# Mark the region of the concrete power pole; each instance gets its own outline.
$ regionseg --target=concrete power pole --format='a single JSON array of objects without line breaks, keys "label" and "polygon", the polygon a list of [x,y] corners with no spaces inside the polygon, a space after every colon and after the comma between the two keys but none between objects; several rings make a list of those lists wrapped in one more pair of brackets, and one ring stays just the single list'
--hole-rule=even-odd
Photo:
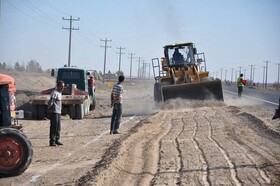
[{"label": "concrete power pole", "polygon": [[130,81],[132,78],[132,63],[133,55],[135,55],[135,53],[129,53],[127,54],[131,56],[129,57],[130,59]]},{"label": "concrete power pole", "polygon": [[234,68],[231,68],[231,85],[233,82],[233,74]]},{"label": "concrete power pole", "polygon": [[105,81],[105,77],[106,63],[106,54],[107,48],[111,48],[111,46],[107,46],[107,42],[111,42],[113,40],[108,40],[106,37],[105,40],[100,39],[100,41],[104,41],[105,42],[105,46],[100,46],[105,48],[104,57],[104,62],[103,77],[103,84]]},{"label": "concrete power pole", "polygon": [[70,67],[71,55],[71,40],[72,30],[79,30],[79,28],[76,28],[72,27],[72,23],[73,21],[77,21],[81,20],[79,18],[77,19],[73,19],[71,15],[70,18],[71,19],[66,19],[63,17],[62,16],[62,20],[66,20],[70,22],[70,26],[71,27],[67,28],[62,27],[62,29],[68,29],[69,31],[69,45],[68,60],[68,67]]},{"label": "concrete power pole", "polygon": [[140,67],[141,57],[138,57],[138,70],[137,77],[140,78],[140,72],[141,74]]},{"label": "concrete power pole", "polygon": [[121,67],[121,55],[126,53],[122,53],[122,49],[126,49],[125,48],[119,47],[120,48],[117,47],[118,50],[119,48],[119,53],[117,51],[117,54],[119,54],[119,65],[118,76],[120,75]]},{"label": "concrete power pole", "polygon": [[252,77],[253,73],[252,73],[254,65],[249,65],[250,67],[250,84],[253,84],[253,78]]},{"label": "concrete power pole", "polygon": [[280,67],[280,63],[275,64],[278,65],[278,75],[277,80],[277,84],[276,88],[277,86],[277,92],[279,88],[279,75],[280,71],[279,73]]},{"label": "concrete power pole", "polygon": [[263,66],[263,87],[265,90],[265,68],[267,67]]},{"label": "concrete power pole", "polygon": [[266,67],[266,71],[265,84],[265,89],[267,89],[267,82],[268,68],[268,63],[270,63],[270,61],[265,61],[263,62],[267,64],[266,65],[265,69]]}]

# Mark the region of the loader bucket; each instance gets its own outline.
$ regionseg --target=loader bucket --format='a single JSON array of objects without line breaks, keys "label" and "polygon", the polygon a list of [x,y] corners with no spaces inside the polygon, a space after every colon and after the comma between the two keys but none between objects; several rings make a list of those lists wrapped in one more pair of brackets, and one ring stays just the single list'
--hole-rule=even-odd
[{"label": "loader bucket", "polygon": [[193,83],[180,84],[163,86],[162,91],[163,101],[170,99],[180,98],[185,99],[197,99],[201,100],[214,99],[223,101],[223,94],[221,82],[220,80],[215,80],[213,81],[209,81]]}]

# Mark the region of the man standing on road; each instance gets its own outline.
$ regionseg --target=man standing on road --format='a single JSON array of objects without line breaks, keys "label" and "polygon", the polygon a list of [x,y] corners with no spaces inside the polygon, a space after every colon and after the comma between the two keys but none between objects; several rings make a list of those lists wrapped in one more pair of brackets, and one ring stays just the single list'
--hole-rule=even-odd
[{"label": "man standing on road", "polygon": [[62,93],[64,86],[64,82],[62,81],[58,81],[56,87],[56,89],[51,93],[49,103],[48,101],[48,105],[50,113],[50,128],[49,139],[50,137],[49,145],[51,146],[64,145],[58,140],[60,139],[61,121],[62,100]]},{"label": "man standing on road", "polygon": [[242,97],[241,96],[243,90],[243,87],[244,85],[242,81],[243,81],[243,74],[240,74],[238,78],[237,79],[238,94],[238,97]]},{"label": "man standing on road", "polygon": [[113,112],[111,120],[110,134],[119,134],[118,130],[120,125],[122,114],[122,106],[123,100],[122,95],[124,91],[123,88],[122,84],[123,84],[125,77],[121,75],[118,78],[118,83],[116,83],[113,87],[111,94],[111,105],[113,108]]}]

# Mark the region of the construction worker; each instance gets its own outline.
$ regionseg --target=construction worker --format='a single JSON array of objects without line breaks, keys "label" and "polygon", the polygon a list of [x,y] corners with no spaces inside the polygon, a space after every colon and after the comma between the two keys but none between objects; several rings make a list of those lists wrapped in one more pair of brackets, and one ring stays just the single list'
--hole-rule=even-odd
[{"label": "construction worker", "polygon": [[122,85],[124,81],[125,77],[121,75],[118,78],[118,82],[114,85],[111,94],[111,105],[113,108],[113,112],[111,120],[110,134],[119,134],[118,130],[120,125],[121,121],[123,106],[122,107],[123,101],[122,95],[124,91],[124,90]]},{"label": "construction worker", "polygon": [[241,73],[237,79],[238,94],[238,97],[242,97],[241,96],[243,89],[244,84],[243,83],[243,74]]},{"label": "construction worker", "polygon": [[62,100],[62,92],[64,88],[64,82],[62,81],[58,81],[55,89],[50,95],[50,99],[48,103],[48,108],[50,112],[50,128],[49,139],[50,137],[49,145],[51,146],[64,145],[58,140],[60,139],[61,121]]}]

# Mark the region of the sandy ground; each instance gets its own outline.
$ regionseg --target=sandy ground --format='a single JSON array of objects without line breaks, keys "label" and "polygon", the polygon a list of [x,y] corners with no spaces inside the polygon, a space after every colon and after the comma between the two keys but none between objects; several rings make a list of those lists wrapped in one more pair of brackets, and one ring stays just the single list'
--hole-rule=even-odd
[{"label": "sandy ground", "polygon": [[[124,95],[124,112],[120,130],[121,134],[115,135],[109,135],[111,110],[109,102],[110,88],[101,83],[97,83],[97,98],[98,104],[96,110],[92,111],[84,120],[71,120],[67,115],[62,118],[61,140],[65,145],[53,148],[48,146],[49,121],[45,120],[38,121],[26,119],[20,121],[24,128],[25,133],[32,143],[34,153],[31,165],[22,175],[14,177],[0,178],[0,185],[98,185],[102,186],[107,185],[125,186],[136,185],[235,185],[280,185],[280,120],[271,120],[275,110],[258,105],[245,99],[238,99],[225,95],[225,102],[208,101],[204,102],[176,100],[167,103],[159,108],[153,104],[153,81],[135,82],[126,81],[125,86],[126,91]],[[22,90],[29,90],[28,94],[21,91],[20,100],[23,105],[33,94],[30,87]],[[53,85],[51,78],[45,81],[50,83],[44,86]],[[28,108],[27,103],[23,108]]]}]

